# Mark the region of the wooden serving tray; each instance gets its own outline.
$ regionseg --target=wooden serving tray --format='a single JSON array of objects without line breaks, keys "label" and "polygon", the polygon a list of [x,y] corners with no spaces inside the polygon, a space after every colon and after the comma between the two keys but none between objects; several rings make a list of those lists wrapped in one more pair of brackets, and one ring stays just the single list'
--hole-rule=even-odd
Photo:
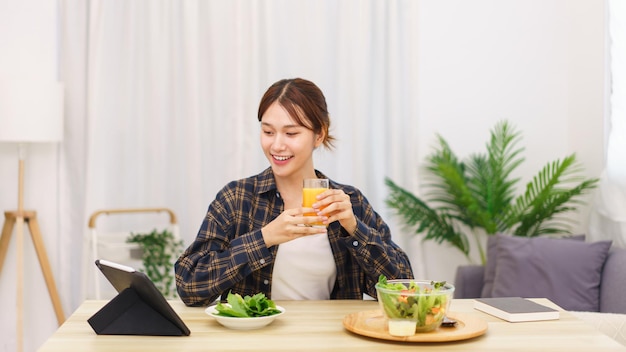
[{"label": "wooden serving tray", "polygon": [[393,336],[388,333],[387,321],[381,310],[371,310],[347,315],[343,320],[343,324],[346,329],[354,333],[365,336],[386,340],[412,342],[440,342],[455,341],[473,338],[484,334],[487,329],[487,324],[484,320],[461,314],[449,313],[448,317],[457,321],[457,324],[453,327],[441,327],[434,331],[423,333],[417,333],[411,336]]}]

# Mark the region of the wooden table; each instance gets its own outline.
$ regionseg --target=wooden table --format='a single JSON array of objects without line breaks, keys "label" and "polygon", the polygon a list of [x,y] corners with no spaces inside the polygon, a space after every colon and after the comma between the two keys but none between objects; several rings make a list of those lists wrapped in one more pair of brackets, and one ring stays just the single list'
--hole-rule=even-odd
[{"label": "wooden table", "polygon": [[[484,335],[471,339],[453,342],[413,343],[390,341],[361,336],[344,329],[343,318],[349,314],[378,309],[378,303],[374,301],[276,301],[277,305],[285,307],[287,312],[267,327],[257,330],[240,331],[224,328],[204,312],[204,308],[185,307],[181,301],[169,301],[191,330],[191,336],[180,337],[130,336],[114,336],[96,335],[87,322],[88,318],[104,305],[106,301],[85,301],[38,351],[77,351],[241,351],[306,351],[335,350],[339,351],[372,350],[398,351],[419,349],[457,351],[601,351],[626,350],[624,346],[567,312],[562,310],[560,320],[537,322],[509,323],[473,309],[473,300],[453,300],[450,311],[469,315],[488,321],[488,329]],[[547,300],[538,298],[538,302],[558,308]]]}]

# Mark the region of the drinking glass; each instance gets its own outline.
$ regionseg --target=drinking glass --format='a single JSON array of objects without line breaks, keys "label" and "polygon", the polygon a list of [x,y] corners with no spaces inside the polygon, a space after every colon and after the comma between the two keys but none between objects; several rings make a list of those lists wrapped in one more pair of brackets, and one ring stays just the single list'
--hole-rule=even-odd
[{"label": "drinking glass", "polygon": [[[311,208],[313,203],[317,202],[316,196],[322,193],[329,188],[329,180],[316,178],[317,179],[303,179],[303,207],[307,207]],[[319,222],[309,225],[316,227],[325,227],[324,223]],[[305,213],[304,216],[317,216],[317,213]]]}]

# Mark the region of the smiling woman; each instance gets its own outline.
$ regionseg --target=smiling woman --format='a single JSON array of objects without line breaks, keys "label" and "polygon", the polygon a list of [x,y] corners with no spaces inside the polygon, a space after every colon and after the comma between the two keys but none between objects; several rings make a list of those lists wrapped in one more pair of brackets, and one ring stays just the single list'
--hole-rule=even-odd
[{"label": "smiling woman", "polygon": [[[288,300],[309,299],[362,299],[364,295],[377,296],[374,287],[380,274],[393,278],[413,278],[409,257],[391,239],[389,228],[357,188],[330,181],[330,188],[317,195],[316,200],[310,207],[303,207],[303,179],[327,178],[313,166],[313,152],[320,146],[330,147],[332,138],[329,134],[330,120],[325,98],[320,89],[312,81],[296,78],[281,80],[271,85],[263,96],[259,105],[258,119],[261,123],[261,146],[271,167],[256,176],[231,182],[220,191],[209,207],[196,239],[181,256],[176,264],[176,280],[180,296],[187,305],[205,305],[232,292],[243,295],[263,294],[274,299]],[[325,226],[306,226],[321,222]]]}]

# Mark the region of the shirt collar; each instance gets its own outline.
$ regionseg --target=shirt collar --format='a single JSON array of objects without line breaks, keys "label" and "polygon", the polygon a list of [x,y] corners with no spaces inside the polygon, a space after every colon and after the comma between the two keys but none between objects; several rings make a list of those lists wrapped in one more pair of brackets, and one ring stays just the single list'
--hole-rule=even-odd
[{"label": "shirt collar", "polygon": [[257,176],[257,193],[262,194],[271,191],[276,191],[277,189],[273,173],[271,167],[269,167]]}]

